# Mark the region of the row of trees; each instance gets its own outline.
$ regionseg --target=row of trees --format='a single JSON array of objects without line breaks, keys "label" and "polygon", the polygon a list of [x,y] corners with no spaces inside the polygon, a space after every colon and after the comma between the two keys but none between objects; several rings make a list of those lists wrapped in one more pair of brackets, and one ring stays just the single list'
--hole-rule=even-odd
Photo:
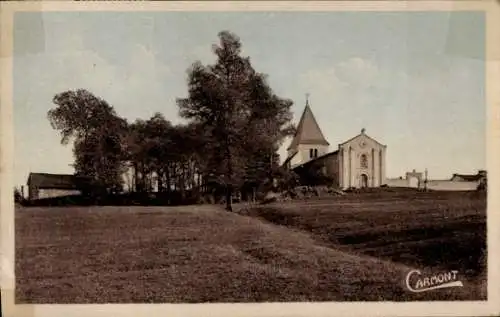
[{"label": "row of trees", "polygon": [[159,112],[147,120],[137,120],[131,123],[118,115],[112,106],[102,99],[85,90],[67,91],[56,95],[53,100],[56,107],[48,112],[48,117],[53,128],[61,132],[61,143],[66,144],[73,140],[74,166],[76,173],[90,180],[90,187],[104,193],[121,192],[125,186],[135,192],[150,192],[154,186],[161,192],[177,191],[184,195],[186,190],[199,193],[223,189],[228,210],[232,210],[231,199],[234,191],[252,191],[267,184],[278,175],[287,183],[291,177],[279,168],[278,149],[286,137],[294,133],[291,108],[293,101],[277,97],[269,86],[265,75],[254,70],[248,57],[241,56],[241,43],[238,37],[230,32],[219,32],[220,43],[212,48],[218,59],[213,65],[204,65],[196,61],[188,71],[188,97],[177,100],[180,115],[188,122],[182,125],[174,125]]}]

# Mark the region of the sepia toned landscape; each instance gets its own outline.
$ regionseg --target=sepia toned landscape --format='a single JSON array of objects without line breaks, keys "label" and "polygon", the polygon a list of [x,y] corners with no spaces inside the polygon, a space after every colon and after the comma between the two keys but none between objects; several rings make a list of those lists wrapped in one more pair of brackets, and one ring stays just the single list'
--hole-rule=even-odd
[{"label": "sepia toned landscape", "polygon": [[[218,206],[144,207],[36,207],[19,209],[16,214],[16,295],[19,303],[144,303],[179,302],[350,301],[486,300],[486,277],[485,194],[472,192],[417,192],[413,190],[375,191],[340,197],[313,198],[281,204],[258,205],[236,204],[234,213],[228,213]],[[410,293],[404,284],[405,276],[412,267],[432,272],[458,270],[465,287],[439,290],[420,294]]]},{"label": "sepia toned landscape", "polygon": [[[39,13],[25,11],[14,16],[14,167],[15,297],[18,304],[193,303],[482,301],[488,300],[487,200],[489,171],[485,160],[485,16],[479,12],[226,12],[59,12]],[[474,46],[472,59],[443,52],[443,38],[454,47]],[[41,33],[45,42],[29,32]]]}]

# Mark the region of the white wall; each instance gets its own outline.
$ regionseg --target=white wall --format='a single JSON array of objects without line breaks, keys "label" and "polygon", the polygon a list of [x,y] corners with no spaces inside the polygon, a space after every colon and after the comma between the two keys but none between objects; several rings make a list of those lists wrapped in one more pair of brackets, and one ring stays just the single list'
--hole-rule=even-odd
[{"label": "white wall", "polygon": [[[449,180],[428,180],[427,184],[427,188],[431,190],[454,191],[469,191],[476,190],[479,182],[452,181]],[[412,187],[409,179],[402,179],[396,178],[398,179],[387,179],[387,185],[390,187]],[[423,180],[420,185],[421,189],[424,185]]]},{"label": "white wall", "polygon": [[417,177],[413,176],[412,176],[408,179],[409,187],[416,188],[420,187],[419,186],[419,179]]},{"label": "white wall", "polygon": [[66,196],[75,195],[79,195],[81,192],[78,190],[69,190],[49,189],[40,189],[38,193],[38,198],[40,199],[45,198],[49,198]]},{"label": "white wall", "polygon": [[395,178],[397,179],[391,178],[387,178],[386,181],[387,186],[392,187],[409,187],[409,183],[407,179],[403,179]]},{"label": "white wall", "polygon": [[433,190],[459,191],[465,191],[476,190],[479,183],[479,182],[452,181],[449,180],[430,180],[427,184],[427,188]]}]

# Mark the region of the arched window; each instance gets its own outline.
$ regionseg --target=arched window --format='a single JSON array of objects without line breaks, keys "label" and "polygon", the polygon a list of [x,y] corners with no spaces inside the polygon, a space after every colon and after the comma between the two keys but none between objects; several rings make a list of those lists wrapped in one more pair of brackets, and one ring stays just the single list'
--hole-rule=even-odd
[{"label": "arched window", "polygon": [[360,164],[361,168],[368,168],[368,163],[367,156],[364,154],[362,154],[360,158]]}]

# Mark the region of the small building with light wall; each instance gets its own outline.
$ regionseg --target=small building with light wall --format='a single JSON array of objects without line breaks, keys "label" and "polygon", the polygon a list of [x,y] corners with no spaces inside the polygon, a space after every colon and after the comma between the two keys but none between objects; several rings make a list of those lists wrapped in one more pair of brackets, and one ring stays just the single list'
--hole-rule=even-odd
[{"label": "small building with light wall", "polygon": [[27,181],[28,191],[28,196],[29,200],[33,200],[47,198],[75,195],[81,194],[81,191],[78,187],[78,178],[74,175],[39,173],[30,173]]},{"label": "small building with light wall", "polygon": [[475,174],[459,174],[457,173],[453,174],[451,178],[445,179],[427,179],[427,176],[423,177],[423,173],[414,170],[411,172],[406,172],[405,177],[393,178],[387,179],[387,186],[392,187],[405,187],[422,189],[444,191],[469,191],[476,190],[480,184],[486,182],[487,175],[485,170],[480,170]]}]

